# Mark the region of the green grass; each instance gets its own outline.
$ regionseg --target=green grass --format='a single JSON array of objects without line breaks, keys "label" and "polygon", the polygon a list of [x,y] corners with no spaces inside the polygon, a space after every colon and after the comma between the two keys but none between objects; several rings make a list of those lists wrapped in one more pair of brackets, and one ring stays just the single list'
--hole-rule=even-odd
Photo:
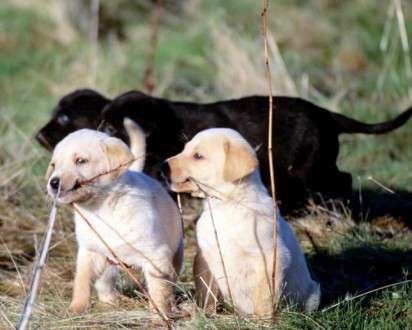
[{"label": "green grass", "polygon": [[[50,204],[45,195],[43,176],[49,157],[33,140],[34,133],[47,119],[51,110],[61,96],[78,87],[93,87],[110,96],[132,89],[141,89],[150,32],[148,15],[141,13],[127,20],[125,41],[102,39],[99,44],[96,75],[93,71],[94,53],[89,41],[79,34],[68,42],[61,33],[50,0],[36,2],[8,0],[0,5],[0,246],[0,328],[8,328],[17,321],[24,292],[20,283],[28,281],[35,248],[42,236]],[[338,167],[353,174],[355,188],[362,187],[363,221],[355,224],[350,214],[311,208],[303,219],[295,219],[292,223],[305,250],[311,270],[321,284],[323,296],[321,311],[305,315],[290,306],[279,311],[276,328],[282,329],[412,329],[412,285],[407,283],[368,293],[372,290],[409,279],[412,268],[411,193],[412,175],[410,171],[412,152],[408,142],[412,139],[411,122],[397,131],[383,136],[343,136]],[[366,122],[375,122],[391,118],[411,104],[411,81],[407,73],[396,22],[390,35],[387,52],[379,49],[389,3],[372,0],[354,1],[319,0],[281,0],[270,3],[270,29],[277,42],[288,72],[279,71],[275,55],[272,59],[275,92],[292,92],[285,83],[289,78],[295,83],[297,93],[319,104]],[[156,95],[183,100],[209,101],[265,91],[262,43],[260,37],[260,2],[247,0],[218,1],[214,0],[188,0],[191,9],[185,14],[166,14],[162,23],[156,58]],[[42,328],[96,328],[119,329],[148,326],[142,301],[136,297],[136,289],[123,279],[123,293],[132,298],[110,309],[95,303],[89,314],[75,317],[66,311],[70,298],[74,266],[75,244],[69,211],[61,210],[39,300],[32,322]],[[250,320],[237,318],[224,310],[219,316],[207,317],[201,313],[175,321],[179,327],[190,329],[264,329],[274,327],[268,320]],[[193,231],[188,228],[186,269],[180,280],[179,298],[192,309],[191,265],[194,245]],[[412,41],[412,5],[404,1],[403,6],[408,36]],[[369,178],[370,177],[395,190],[396,194],[386,192]],[[301,82],[308,78],[309,89]],[[338,304],[326,311],[322,309]]]}]

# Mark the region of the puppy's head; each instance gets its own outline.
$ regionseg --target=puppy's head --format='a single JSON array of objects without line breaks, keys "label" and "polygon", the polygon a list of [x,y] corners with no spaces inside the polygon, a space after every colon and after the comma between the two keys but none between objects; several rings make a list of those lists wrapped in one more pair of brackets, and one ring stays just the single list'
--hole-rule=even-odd
[{"label": "puppy's head", "polygon": [[62,98],[52,112],[52,117],[46,125],[40,129],[36,135],[37,141],[45,148],[51,151],[56,145],[60,141],[69,134],[77,130],[84,128],[96,129],[101,121],[101,112],[105,105],[111,101],[95,91],[87,89],[83,89],[81,90],[77,90],[68,94]]},{"label": "puppy's head", "polygon": [[165,161],[162,166],[163,172],[170,178],[171,184],[171,189],[177,192],[191,192],[196,194],[200,188],[204,190],[216,189],[217,190],[224,185],[235,183],[249,175],[257,169],[258,165],[258,161],[255,152],[246,140],[237,132],[231,129],[223,128],[215,128],[202,131],[195,136],[190,142],[185,145],[183,152]]},{"label": "puppy's head", "polygon": [[47,170],[46,177],[48,181],[47,187],[49,195],[56,197],[58,202],[66,204],[74,202],[84,202],[88,200],[98,193],[103,186],[113,182],[126,171],[133,161],[133,156],[125,143],[118,139],[103,133],[87,129],[83,129],[70,134],[57,145],[53,153],[52,159]]}]

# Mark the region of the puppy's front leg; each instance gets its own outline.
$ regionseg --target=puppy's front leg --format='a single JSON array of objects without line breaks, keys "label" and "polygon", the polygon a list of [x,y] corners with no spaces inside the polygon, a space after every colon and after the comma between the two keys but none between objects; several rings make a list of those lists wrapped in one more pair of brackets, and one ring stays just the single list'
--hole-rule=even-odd
[{"label": "puppy's front leg", "polygon": [[195,257],[193,268],[193,272],[195,284],[195,294],[197,303],[200,307],[204,308],[207,314],[212,314],[216,312],[217,300],[219,294],[219,290],[216,282],[203,255],[202,256],[202,252],[199,248]]},{"label": "puppy's front leg", "polygon": [[116,266],[109,264],[107,260],[103,256],[104,260],[99,260],[99,265],[97,265],[97,261],[95,261],[96,265],[95,266],[95,271],[98,278],[95,284],[96,289],[99,301],[109,304],[114,304],[116,301],[119,295],[115,288],[115,286],[118,274],[118,270]]},{"label": "puppy's front leg", "polygon": [[[173,274],[173,270],[172,269],[168,272],[161,274],[154,269],[149,268],[149,269],[145,271],[145,277],[148,289],[148,292],[151,298],[158,308],[165,316],[169,316],[171,311],[171,307],[173,302],[173,284],[177,278],[172,275],[170,277],[165,274]],[[151,306],[151,311],[156,313],[154,306]]]},{"label": "puppy's front leg", "polygon": [[264,258],[263,260],[259,260],[255,267],[256,267],[256,287],[254,301],[254,314],[261,317],[269,315],[273,312],[273,308],[278,306],[280,302],[280,298],[282,295],[284,280],[284,270],[285,258],[282,254],[280,249],[278,246],[277,253],[277,257],[275,277],[275,297],[272,296],[272,262],[273,262],[272,258]]},{"label": "puppy's front leg", "polygon": [[92,280],[94,273],[94,262],[93,258],[97,255],[83,248],[79,247],[78,254],[77,253],[76,272],[74,282],[72,301],[69,308],[72,312],[76,313],[80,313],[85,312],[89,305],[91,280]]},{"label": "puppy's front leg", "polygon": [[[255,267],[256,271],[256,276],[255,280],[256,286],[254,296],[254,314],[260,317],[271,315],[273,311],[273,299],[271,291],[271,274],[269,265],[270,261],[263,260],[263,261],[257,263]],[[278,287],[278,280],[275,285]],[[277,299],[275,296],[275,302]]]}]

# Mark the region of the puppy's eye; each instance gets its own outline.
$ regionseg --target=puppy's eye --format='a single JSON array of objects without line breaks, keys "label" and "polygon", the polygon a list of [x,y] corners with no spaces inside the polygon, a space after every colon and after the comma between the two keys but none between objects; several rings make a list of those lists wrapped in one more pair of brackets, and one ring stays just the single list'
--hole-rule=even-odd
[{"label": "puppy's eye", "polygon": [[202,154],[197,153],[195,153],[194,152],[193,157],[195,160],[200,160],[205,158],[201,155]]},{"label": "puppy's eye", "polygon": [[78,166],[80,166],[87,163],[88,161],[88,160],[84,158],[78,157],[77,159],[76,157],[75,164]]},{"label": "puppy's eye", "polygon": [[107,134],[112,136],[116,134],[117,130],[111,125],[106,125],[104,129],[104,132]]},{"label": "puppy's eye", "polygon": [[70,121],[69,117],[66,115],[61,115],[57,117],[57,122],[62,126],[63,126],[67,125]]}]

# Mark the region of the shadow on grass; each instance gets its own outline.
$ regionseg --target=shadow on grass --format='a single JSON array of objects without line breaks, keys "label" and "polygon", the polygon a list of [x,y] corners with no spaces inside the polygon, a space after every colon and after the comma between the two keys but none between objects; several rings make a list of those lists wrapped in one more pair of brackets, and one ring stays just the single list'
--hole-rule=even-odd
[{"label": "shadow on grass", "polygon": [[407,250],[400,248],[396,248],[368,243],[359,243],[355,246],[349,246],[343,249],[341,253],[333,254],[325,249],[321,249],[314,255],[307,257],[313,274],[321,284],[322,292],[322,307],[324,307],[344,299],[347,295],[351,296],[369,291],[386,285],[395,283],[412,278],[409,274],[412,272],[412,249]]},{"label": "shadow on grass", "polygon": [[394,218],[401,222],[410,229],[412,229],[412,192],[406,190],[396,189],[394,193],[387,192],[370,189],[363,189],[361,194],[354,191],[351,203],[352,214],[355,220],[372,220],[377,218],[386,216]]}]

